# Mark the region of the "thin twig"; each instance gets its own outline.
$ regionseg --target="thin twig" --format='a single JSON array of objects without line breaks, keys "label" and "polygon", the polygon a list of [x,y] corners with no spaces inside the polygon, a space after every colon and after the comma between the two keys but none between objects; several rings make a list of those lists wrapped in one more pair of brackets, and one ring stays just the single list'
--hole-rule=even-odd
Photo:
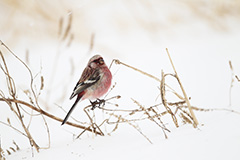
[{"label": "thin twig", "polygon": [[169,130],[164,126],[162,126],[153,119],[153,118],[149,113],[148,111],[147,113],[147,111],[140,103],[133,99],[132,99],[134,103],[138,105],[145,113],[151,121],[152,121],[159,126],[162,130],[164,134],[166,139],[167,139],[167,136],[165,132],[166,131],[170,132],[170,130]]},{"label": "thin twig", "polygon": [[14,127],[10,124],[0,121],[0,123],[9,127],[13,129],[24,136],[28,138],[28,136],[24,133],[18,129]]},{"label": "thin twig", "polygon": [[167,111],[171,116],[176,127],[179,127],[178,122],[176,117],[173,113],[171,109],[168,107],[166,98],[165,97],[165,78],[166,74],[165,76],[163,70],[162,73],[162,79],[160,85],[160,93],[162,101],[163,104]]},{"label": "thin twig", "polygon": [[[232,109],[224,108],[203,108],[192,106],[192,109],[198,111],[202,111],[206,112],[211,111],[225,111],[235,113],[240,115],[240,112]],[[187,106],[183,105],[181,106],[178,107],[189,108]]]},{"label": "thin twig", "polygon": [[240,81],[240,80],[238,76],[236,74],[235,77],[236,78],[239,83]]},{"label": "thin twig", "polygon": [[87,54],[89,55],[92,51],[94,46],[95,38],[95,33],[92,33],[91,35],[89,48]]},{"label": "thin twig", "polygon": [[[34,97],[36,106],[40,109],[41,109],[38,103],[38,97],[33,88],[33,86],[34,80],[33,75],[30,69],[27,64],[22,61],[7,45],[0,40],[1,45],[5,47],[13,56],[23,64],[28,71],[30,75],[30,87]],[[3,56],[1,52],[1,56],[4,62],[7,73],[7,76],[11,78],[8,79],[10,79],[9,84],[10,82],[10,87],[11,91],[13,87],[14,86],[15,89],[15,85],[11,85],[13,84],[12,83],[14,84],[13,79],[11,77],[9,73]],[[47,149],[48,148],[50,147],[50,135],[49,128],[45,119],[42,115],[41,115],[45,125],[47,131],[48,137],[48,141],[49,141]],[[12,92],[11,97],[12,95],[13,99],[17,99],[15,98],[16,94],[16,90],[13,92]],[[20,111],[17,104],[15,104],[17,108],[17,110],[19,113],[20,118],[21,118],[20,113]],[[23,124],[23,128],[28,132],[27,128],[25,128],[24,122]],[[37,149],[38,152],[38,146],[36,144],[35,148]],[[21,122],[22,124],[22,120],[20,120]],[[29,135],[30,137],[30,132]],[[35,146],[35,141],[34,144]],[[10,80],[12,79],[12,81]]]},{"label": "thin twig", "polygon": [[232,89],[234,81],[234,72],[232,64],[232,63],[229,59],[229,64],[231,71],[231,81],[229,91],[229,106],[233,105],[231,104],[232,98]]},{"label": "thin twig", "polygon": [[[19,108],[19,107],[18,103],[14,102],[16,109],[16,111],[13,107],[11,102],[10,104],[8,101],[6,103],[8,104],[12,111],[14,111],[14,112],[20,121],[21,124],[26,134],[27,135],[31,146],[34,146],[38,153],[39,151],[39,147],[35,141],[32,137],[32,136],[29,131],[25,125],[23,121],[23,117]],[[6,80],[8,84],[8,89],[13,100],[16,100],[16,93],[14,80],[11,77],[9,73],[8,68],[3,55],[2,52],[0,52],[1,58],[4,64],[4,69],[2,66],[1,68],[4,72],[6,76]],[[1,40],[1,45],[5,46],[7,50],[9,50],[12,54],[18,58]],[[26,65],[25,62],[24,64]]]},{"label": "thin twig", "polygon": [[187,104],[188,108],[190,112],[191,117],[192,116],[194,122],[194,126],[195,128],[198,124],[198,121],[193,111],[192,110],[189,100],[186,93],[180,80],[175,68],[172,60],[169,53],[167,47],[166,49],[167,53],[172,66],[175,73],[175,75],[179,83],[181,89],[185,98],[185,100]]},{"label": "thin twig", "polygon": [[69,11],[68,14],[68,23],[64,33],[63,36],[62,40],[64,41],[68,35],[71,29],[72,21],[72,11]]},{"label": "thin twig", "polygon": [[146,139],[147,139],[148,142],[152,144],[153,144],[151,140],[143,133],[137,124],[135,125],[126,119],[124,118],[120,115],[116,115],[112,113],[110,114],[114,116],[114,117],[118,119],[117,123],[119,121],[120,121],[124,122],[128,124],[134,128]]},{"label": "thin twig", "polygon": [[[158,78],[148,73],[134,67],[120,61],[121,60],[115,59],[114,59],[111,64],[109,68],[110,68],[113,62],[115,62],[115,64],[120,64],[132,69],[138,72],[151,78],[161,83],[161,80]],[[165,84],[176,96],[183,100],[184,98],[175,91],[174,92],[174,88],[173,90],[169,85]]]},{"label": "thin twig", "polygon": [[2,148],[1,141],[1,134],[0,137],[0,160],[5,160],[4,152]]},{"label": "thin twig", "polygon": [[[0,101],[5,101],[18,103],[26,106],[34,110],[35,111],[40,113],[48,117],[57,121],[61,122],[64,120],[51,114],[41,109],[37,108],[34,106],[26,102],[20,100],[14,99],[6,99],[6,100],[2,98],[0,98]],[[84,126],[69,122],[66,122],[66,124],[67,124],[74,127],[86,130],[92,132],[92,129],[88,128]],[[96,132],[96,134],[101,135],[100,132]]]}]

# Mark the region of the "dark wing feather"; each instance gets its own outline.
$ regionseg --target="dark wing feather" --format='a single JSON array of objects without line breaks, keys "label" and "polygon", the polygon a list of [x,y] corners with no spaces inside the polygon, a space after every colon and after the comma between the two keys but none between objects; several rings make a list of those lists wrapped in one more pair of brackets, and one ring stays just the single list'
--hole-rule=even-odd
[{"label": "dark wing feather", "polygon": [[[95,71],[91,74],[87,76],[85,75],[87,74],[84,74],[85,71],[87,71],[86,69],[90,69],[92,71],[92,69],[91,68],[87,68],[84,70],[83,74],[84,76],[81,77],[79,81],[76,85],[71,96],[70,95],[70,99],[71,99],[77,95],[78,94],[82,92],[86,89],[94,84],[99,80],[101,75],[100,74],[98,70],[93,70]],[[92,72],[87,72],[87,73],[91,73]]]}]

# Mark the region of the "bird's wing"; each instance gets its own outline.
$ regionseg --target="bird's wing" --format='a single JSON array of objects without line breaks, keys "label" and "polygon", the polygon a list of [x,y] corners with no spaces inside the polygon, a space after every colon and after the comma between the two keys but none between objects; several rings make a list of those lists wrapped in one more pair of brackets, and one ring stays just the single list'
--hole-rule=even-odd
[{"label": "bird's wing", "polygon": [[[70,99],[71,99],[77,95],[78,94],[82,92],[86,89],[94,84],[99,80],[101,76],[99,71],[97,70],[95,70],[92,72],[91,68],[86,68],[83,72],[82,76],[79,81],[76,85],[71,96],[70,95]],[[84,74],[87,73],[89,74]]]}]

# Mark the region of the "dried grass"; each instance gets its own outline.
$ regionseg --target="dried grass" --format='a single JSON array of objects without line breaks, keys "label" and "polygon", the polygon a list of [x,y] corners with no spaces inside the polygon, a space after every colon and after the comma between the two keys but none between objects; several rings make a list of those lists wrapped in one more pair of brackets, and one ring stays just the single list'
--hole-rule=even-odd
[{"label": "dried grass", "polygon": [[169,53],[168,50],[169,49],[166,49],[168,56],[174,71],[175,75],[176,78],[179,84],[184,96],[186,102],[189,110],[190,112],[190,114],[193,119],[194,123],[194,127],[196,127],[198,125],[198,121],[193,111],[192,110],[190,103],[190,102],[187,95],[185,91],[178,75],[175,68]]},{"label": "dried grass", "polygon": [[[146,122],[147,121],[153,124],[161,129],[165,138],[168,138],[167,133],[171,132],[166,125],[170,122],[163,122],[163,116],[170,116],[175,127],[180,127],[179,123],[183,121],[183,124],[190,124],[197,128],[198,122],[193,111],[213,111],[217,110],[228,111],[240,114],[240,113],[233,110],[221,109],[205,109],[192,106],[186,93],[174,66],[168,50],[167,51],[168,57],[173,68],[174,74],[170,73],[164,73],[162,70],[161,79],[156,77],[137,68],[115,59],[111,64],[110,67],[114,64],[121,65],[131,69],[159,82],[160,95],[161,99],[161,103],[146,107],[137,100],[132,98],[135,109],[120,109],[121,105],[113,103],[112,101],[121,98],[121,96],[115,96],[107,99],[108,94],[116,87],[116,82],[105,97],[105,101],[97,101],[92,103],[102,110],[104,117],[101,121],[97,121],[95,111],[91,109],[94,106],[89,105],[84,108],[84,112],[88,118],[89,122],[79,122],[72,117],[72,119],[76,121],[76,123],[68,122],[66,124],[84,130],[75,138],[80,138],[86,131],[91,132],[93,136],[99,135],[103,136],[107,134],[109,135],[118,130],[120,124],[126,124],[132,127],[146,139],[149,143],[153,143],[150,139],[144,132],[140,125],[142,121]],[[25,131],[21,131],[18,126],[13,126],[10,119],[8,118],[6,123],[0,121],[0,124],[10,127],[10,128],[28,138],[30,145],[38,151],[42,148],[50,148],[50,135],[48,126],[45,117],[48,117],[52,120],[62,122],[62,119],[42,109],[39,104],[39,97],[44,87],[44,77],[40,75],[39,82],[40,80],[40,85],[38,89],[34,88],[34,77],[29,66],[18,57],[1,41],[1,45],[5,47],[26,69],[29,73],[30,77],[30,83],[29,88],[25,89],[25,93],[28,97],[28,101],[24,101],[18,98],[14,80],[11,75],[6,62],[5,58],[0,50],[1,61],[0,66],[1,71],[4,73],[9,93],[4,93],[1,89],[0,92],[0,101],[7,103],[14,115],[16,115],[21,122],[21,126]],[[29,128],[33,116],[41,116],[47,129],[46,132],[48,135],[48,147],[40,147],[33,138]],[[182,93],[178,93],[170,86],[166,84],[166,76],[171,76],[175,78],[180,86]],[[165,97],[171,91],[180,100],[176,102],[173,102]],[[20,149],[14,141],[14,147],[10,147],[6,151],[6,153],[10,154]],[[23,112],[28,114],[24,116],[30,116],[30,120],[28,126],[24,121]],[[94,33],[91,38],[89,52],[91,52],[94,44]],[[111,131],[106,131],[108,130],[103,131],[104,126],[113,126]],[[58,32],[64,34],[71,32],[67,29],[63,31]],[[4,157],[2,149],[0,145],[1,157]],[[233,69],[231,62],[229,62],[232,73]],[[25,108],[32,109],[30,114]],[[233,73],[231,77],[235,77]],[[10,97],[5,96],[9,94]],[[170,89],[169,92],[166,88]],[[59,25],[60,29],[61,25]]]},{"label": "dried grass", "polygon": [[[43,149],[51,147],[50,146],[50,134],[48,125],[46,120],[45,119],[46,116],[54,120],[61,122],[64,120],[47,112],[42,109],[39,104],[39,97],[44,87],[44,77],[42,76],[41,75],[39,80],[41,85],[40,85],[39,89],[34,88],[35,84],[34,83],[34,77],[30,69],[25,62],[24,62],[9,49],[7,45],[6,45],[1,41],[0,40],[0,45],[7,49],[7,51],[23,65],[29,73],[30,77],[30,84],[28,89],[25,89],[25,93],[29,98],[29,102],[18,99],[18,96],[14,79],[12,77],[8,68],[8,66],[4,56],[1,50],[0,51],[0,56],[1,60],[0,67],[1,71],[4,73],[8,90],[9,97],[6,96],[7,93],[4,93],[1,89],[0,92],[0,101],[2,101],[6,103],[10,108],[12,112],[19,120],[21,124],[21,126],[24,131],[24,132],[20,131],[19,126],[16,127],[12,125],[10,120],[8,117],[7,122],[9,123],[1,122],[0,120],[0,123],[7,126],[20,133],[24,136],[28,138],[30,145],[36,149],[39,153],[39,149]],[[38,114],[34,116],[41,116],[43,120],[45,126],[48,139],[48,146],[46,147],[40,147],[34,139],[29,128],[33,114],[33,111],[37,112]],[[77,124],[69,122],[66,123],[66,124],[74,127],[84,129],[84,130],[92,132],[92,130],[82,125]],[[23,117],[23,112],[27,113],[27,115],[30,116],[30,120],[28,126],[24,121],[24,120],[27,116],[25,114]],[[32,113],[29,113],[24,109],[25,107],[30,109]],[[96,131],[95,133],[101,135],[103,135],[101,133]]]},{"label": "dried grass", "polygon": [[236,74],[235,74],[233,66],[231,61],[229,59],[229,65],[231,72],[231,81],[229,89],[229,106],[231,107],[232,106],[231,101],[232,103],[232,91],[233,85],[236,79],[238,83],[239,81],[240,83],[240,80]]},{"label": "dried grass", "polygon": [[[165,116],[170,115],[176,127],[179,127],[178,117],[184,123],[188,123],[196,127],[198,123],[194,114],[188,98],[184,89],[181,83],[168,51],[167,52],[175,74],[166,73],[166,75],[162,70],[162,78],[161,80],[158,78],[137,68],[115,59],[111,64],[110,67],[115,63],[116,64],[125,66],[138,72],[159,82],[160,84],[160,92],[162,103],[152,106],[148,107],[144,107],[138,100],[132,99],[133,103],[137,105],[138,108],[129,110],[124,109],[114,108],[117,106],[122,106],[118,104],[107,103],[116,106],[113,108],[109,108],[104,105],[106,104],[99,104],[99,109],[102,109],[104,115],[109,115],[109,117],[104,119],[98,126],[95,117],[94,111],[89,109],[92,105],[86,106],[84,110],[90,122],[90,127],[94,132],[97,131],[103,133],[100,126],[105,123],[109,125],[114,125],[113,129],[109,132],[107,134],[114,132],[119,128],[119,124],[127,124],[131,126],[135,129],[146,139],[151,143],[152,142],[143,132],[139,125],[140,121],[144,121],[149,120],[161,128],[166,139],[168,137],[166,131],[169,132],[171,131],[166,127],[164,122],[162,121],[162,117]],[[184,96],[184,98],[171,87],[165,83],[165,76],[172,76],[176,79],[179,84]],[[179,102],[169,102],[166,98],[166,92],[165,87],[170,88],[170,92],[174,93],[179,99]],[[120,98],[120,96],[116,96],[106,100],[108,101],[115,98]],[[183,106],[187,107],[190,113],[188,113]],[[78,138],[85,132],[83,132],[76,138]],[[175,109],[175,112],[172,110]],[[165,107],[165,111],[163,110]]]},{"label": "dried grass", "polygon": [[4,151],[2,148],[1,143],[1,136],[0,138],[0,160],[5,160],[5,156]]}]

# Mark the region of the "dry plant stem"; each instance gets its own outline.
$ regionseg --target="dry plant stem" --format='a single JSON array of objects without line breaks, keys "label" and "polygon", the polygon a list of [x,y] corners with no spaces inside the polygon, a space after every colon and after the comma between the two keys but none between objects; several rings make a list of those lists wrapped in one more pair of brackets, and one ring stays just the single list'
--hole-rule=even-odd
[{"label": "dry plant stem", "polygon": [[[6,99],[0,98],[0,101],[14,102],[15,103],[21,104],[30,108],[37,112],[38,112],[48,117],[57,121],[61,122],[64,120],[51,114],[41,109],[37,108],[34,106],[26,102],[20,100],[14,99]],[[69,122],[66,122],[66,124],[67,124],[74,127],[86,130],[92,132],[92,129],[89,128],[84,126]],[[101,135],[101,133],[100,132],[96,132],[96,134]]]},{"label": "dry plant stem", "polygon": [[4,152],[1,145],[1,135],[0,138],[0,160],[5,160],[4,153]]},{"label": "dry plant stem", "polygon": [[22,125],[22,126],[28,137],[31,145],[34,146],[37,151],[38,153],[40,148],[41,147],[39,147],[32,137],[29,131],[25,125],[22,118],[23,118],[20,111],[18,104],[19,103],[14,102],[16,106],[18,114],[18,116]]},{"label": "dry plant stem", "polygon": [[[230,109],[222,108],[210,108],[212,109],[201,108],[193,106],[192,105],[192,109],[198,111],[202,111],[206,112],[211,111],[226,111],[238,114],[240,114],[240,112]],[[187,106],[181,105],[183,106],[179,106],[178,108],[189,108]]]},{"label": "dry plant stem", "polygon": [[5,123],[1,121],[0,122],[0,123],[9,127],[13,129],[18,132],[24,136],[28,138],[26,134],[14,127],[10,124]]},{"label": "dry plant stem", "polygon": [[63,18],[62,16],[59,20],[59,25],[58,36],[60,37],[62,35],[63,25]]},{"label": "dry plant stem", "polygon": [[[142,74],[147,76],[161,83],[161,80],[158,78],[152,75],[141,70],[129,65],[124,63],[117,59],[114,59],[109,68],[110,68],[113,62],[117,63],[115,64],[120,64],[132,69],[136,71],[141,73]],[[176,96],[183,100],[185,99],[175,91],[174,92],[174,88],[173,90],[169,85],[165,84]]]},{"label": "dry plant stem", "polygon": [[[85,107],[84,110],[84,111],[88,117],[90,121],[90,124],[92,124],[88,127],[92,127],[92,132],[95,133],[96,132],[96,128],[95,128],[93,120],[89,114],[88,115],[87,109],[91,107],[91,105],[89,105]],[[78,135],[78,137],[79,137],[79,136]]]},{"label": "dry plant stem", "polygon": [[229,106],[233,105],[231,103],[232,97],[231,99],[232,95],[231,97],[232,93],[232,89],[234,81],[234,74],[233,67],[231,61],[229,61],[229,65],[231,70],[231,81],[229,91]]},{"label": "dry plant stem", "polygon": [[240,81],[240,80],[238,76],[236,74],[235,77],[236,78],[239,83]]},{"label": "dry plant stem", "polygon": [[[63,43],[67,41],[68,38],[69,40],[68,44],[66,44],[66,46],[70,45],[72,37],[71,30],[73,16],[71,11],[68,11],[68,20],[67,25],[65,29],[63,27],[63,19],[60,19],[59,24],[59,35],[58,35],[60,38],[58,44],[57,51],[56,53],[54,62],[52,72],[50,79],[49,87],[50,86],[52,86],[52,84],[54,81],[55,76],[57,72],[56,71],[59,63],[59,59],[62,52],[61,53],[61,48],[60,48]],[[51,97],[52,93],[48,90],[47,89],[46,100],[44,101],[48,102]],[[48,111],[48,108],[47,109]]]},{"label": "dry plant stem", "polygon": [[[23,117],[22,116],[19,108],[18,103],[14,102],[15,106],[17,110],[17,111],[13,108],[12,103],[7,102],[7,103],[11,109],[17,116],[20,121],[23,128],[30,142],[30,145],[35,147],[35,149],[36,149],[38,153],[39,151],[39,147],[34,140],[31,135],[29,131],[25,125],[23,121]],[[8,87],[10,94],[14,101],[15,99],[16,101],[16,93],[14,80],[12,78],[9,73],[8,68],[3,55],[1,51],[0,52],[1,58],[4,64],[4,69],[1,65],[1,68],[5,74],[8,85]],[[1,45],[4,45],[10,52],[10,50],[1,40]]]},{"label": "dry plant stem", "polygon": [[95,33],[92,33],[91,35],[89,48],[87,53],[88,55],[92,52],[94,45],[95,37]]},{"label": "dry plant stem", "polygon": [[168,138],[165,132],[166,131],[170,132],[170,130],[169,130],[164,126],[162,126],[156,122],[150,114],[140,103],[133,99],[132,99],[134,103],[136,103],[145,113],[148,117],[148,119],[149,119],[159,126],[162,130],[166,139]]},{"label": "dry plant stem", "polygon": [[65,31],[62,39],[64,41],[69,34],[71,28],[72,20],[72,13],[73,12],[69,11],[68,16],[68,23]]},{"label": "dry plant stem", "polygon": [[[127,122],[132,122],[133,120],[133,122],[146,120],[150,118],[148,117],[143,117],[145,118],[133,119],[126,119],[125,117],[125,120],[129,121]],[[159,116],[163,116],[167,114],[169,112],[165,111],[164,112],[156,114],[150,117],[154,118],[158,118]],[[107,121],[108,124],[115,124],[120,123],[118,124],[122,123],[125,123],[125,121],[119,121],[115,122]],[[109,115],[112,116],[112,114]]]},{"label": "dry plant stem", "polygon": [[[133,127],[134,128],[143,136],[145,136],[143,137],[149,141],[149,143],[153,144],[149,138],[145,135],[144,134],[140,129],[138,125],[137,124],[135,125],[126,119],[124,118],[120,115],[116,115],[112,113],[109,114],[111,115],[118,119],[117,122],[114,123],[118,125],[120,121],[124,123],[126,123]],[[108,122],[108,121],[107,119],[107,123],[111,124],[113,122]],[[116,125],[114,129],[116,129],[117,126]]]},{"label": "dry plant stem", "polygon": [[[95,122],[94,124],[93,120],[89,114],[87,110],[89,108],[93,106],[91,105],[89,105],[87,106],[83,109],[86,114],[88,117],[90,121],[90,123],[91,125],[87,127],[85,127],[83,131],[76,137],[76,139],[80,138],[80,137],[86,130],[90,131],[89,130],[94,133],[99,135],[104,136],[104,134],[101,130],[100,128],[101,126],[106,120],[103,121],[102,124],[101,123],[99,127]],[[117,95],[119,96],[114,96],[105,100],[106,102],[108,101],[116,98],[117,99],[118,99],[122,96]],[[104,109],[104,108],[100,106],[97,108],[103,109]],[[96,131],[96,130],[95,125],[99,131],[100,132]],[[92,128],[94,129],[91,129]]]},{"label": "dry plant stem", "polygon": [[96,135],[97,130],[96,132],[96,127],[98,129],[101,134],[101,136],[104,136],[104,134],[101,130],[99,126],[93,121],[93,119],[88,113],[87,109],[93,106],[91,105],[89,105],[85,107],[84,110],[84,111],[87,115],[90,121],[91,125],[91,126],[88,127],[92,127],[93,134],[94,132]]},{"label": "dry plant stem", "polygon": [[160,85],[160,93],[162,101],[163,104],[167,111],[171,116],[176,127],[179,127],[177,119],[175,115],[169,107],[168,107],[166,98],[165,97],[165,78],[166,74],[165,76],[163,70],[162,72],[162,79]]},{"label": "dry plant stem", "polygon": [[[82,122],[78,120],[71,116],[70,115],[71,119],[73,119],[75,122],[80,123],[84,125],[88,125],[88,123],[86,122]],[[57,104],[54,105],[56,105],[66,114],[69,112],[64,109],[63,108],[63,107]]]},{"label": "dry plant stem", "polygon": [[175,73],[175,75],[179,83],[181,89],[185,98],[185,100],[187,104],[191,117],[193,118],[194,124],[194,125],[192,126],[197,127],[198,123],[199,124],[195,115],[191,107],[189,100],[185,91],[179,78],[173,63],[167,48],[166,49],[167,53],[172,66]]},{"label": "dry plant stem", "polygon": [[135,125],[130,122],[128,122],[129,125],[133,127],[143,136],[144,136],[145,140],[146,138],[150,144],[153,144],[151,140],[141,131],[139,127]]},{"label": "dry plant stem", "polygon": [[[33,88],[33,82],[34,80],[33,75],[30,69],[27,65],[27,64],[22,61],[7,45],[0,40],[1,45],[5,47],[13,56],[23,64],[28,71],[30,75],[30,86],[32,93],[34,97],[35,103],[38,108],[41,109],[38,103],[38,97]],[[8,81],[10,86],[9,88],[10,90],[13,94],[9,94],[14,98],[12,99],[16,99],[15,97],[16,93],[15,86],[14,82],[9,73],[8,70],[4,57],[2,53],[0,53],[1,55],[1,57],[4,63],[6,72],[7,74],[6,73],[6,78],[8,79],[9,77],[9,82],[8,80],[7,81],[7,83]],[[45,119],[41,114],[43,120],[46,127],[47,132],[48,136],[48,147],[45,148],[48,148],[50,147],[50,135],[49,128]],[[17,109],[18,111],[19,109],[19,114],[20,116],[20,111],[17,104],[16,103]],[[42,85],[43,81],[41,81],[41,89],[43,85],[43,83]],[[13,86],[14,88],[14,93],[13,90]],[[25,126],[24,124],[23,128]],[[43,80],[42,78],[41,80]]]}]

